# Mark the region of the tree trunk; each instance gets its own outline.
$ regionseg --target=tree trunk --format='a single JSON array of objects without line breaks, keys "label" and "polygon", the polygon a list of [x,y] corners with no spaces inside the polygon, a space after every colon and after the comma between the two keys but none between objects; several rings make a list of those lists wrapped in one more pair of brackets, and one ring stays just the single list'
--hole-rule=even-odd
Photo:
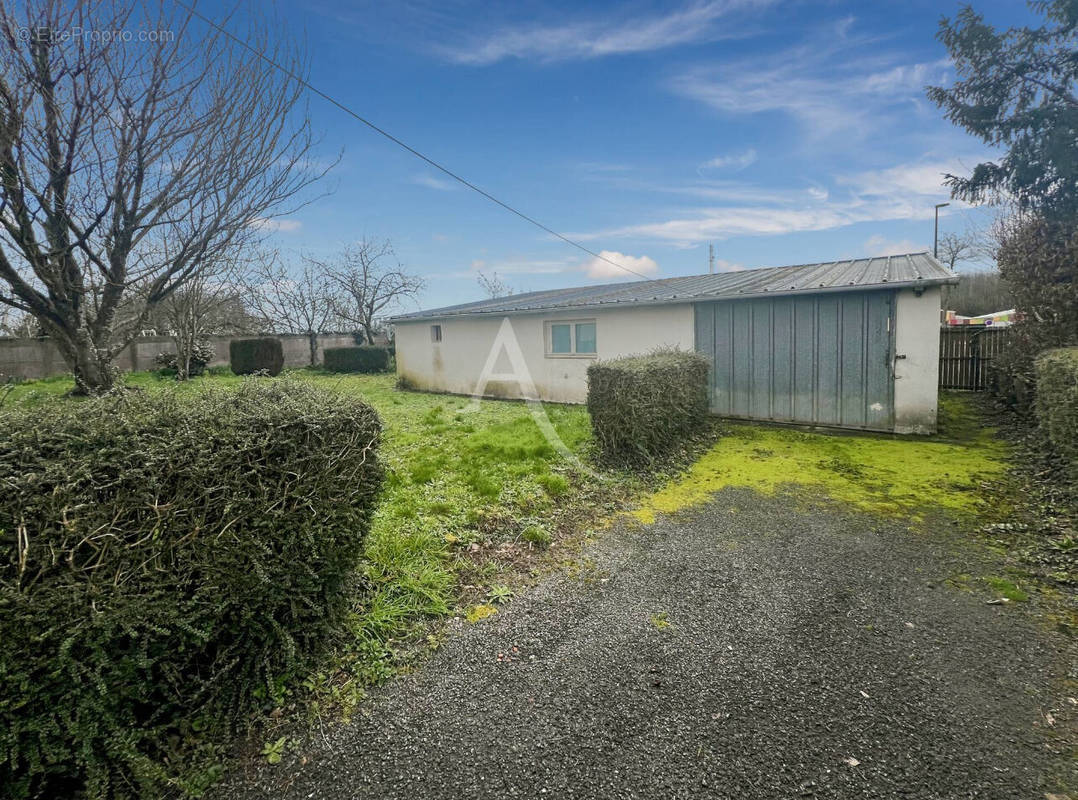
[{"label": "tree trunk", "polygon": [[182,382],[189,379],[193,349],[198,337],[198,324],[193,311],[182,310],[175,322],[177,325],[175,338],[177,345],[177,380]]},{"label": "tree trunk", "polygon": [[117,372],[108,353],[97,348],[88,331],[84,329],[78,331],[74,337],[70,337],[50,331],[51,336],[58,345],[60,351],[74,374],[76,386],[75,393],[88,395],[101,394],[109,391],[115,387]]},{"label": "tree trunk", "polygon": [[177,372],[176,379],[181,382],[188,380],[190,375],[191,357],[194,339],[186,332],[182,332],[177,338],[177,360],[176,358]]},{"label": "tree trunk", "polygon": [[[114,349],[110,347],[107,337],[105,346],[98,346],[95,333],[84,318],[73,324],[59,324],[55,319],[48,318],[40,320],[42,331],[56,346],[75,378],[75,393],[83,395],[103,394],[114,388],[119,371],[112,363]],[[111,330],[104,330],[104,336],[111,336]]]},{"label": "tree trunk", "polygon": [[74,375],[76,386],[75,393],[91,395],[106,393],[115,387],[115,377],[114,370],[109,362],[99,360],[95,354],[85,355],[81,354],[74,367]]},{"label": "tree trunk", "polygon": [[308,331],[308,335],[310,356],[310,366],[317,366],[318,334],[313,331]]}]

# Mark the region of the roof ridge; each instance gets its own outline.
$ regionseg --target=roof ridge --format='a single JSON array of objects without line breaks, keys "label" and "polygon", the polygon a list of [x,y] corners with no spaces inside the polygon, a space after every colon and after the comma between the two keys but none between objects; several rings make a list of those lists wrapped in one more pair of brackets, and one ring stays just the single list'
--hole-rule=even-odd
[{"label": "roof ridge", "polygon": [[860,288],[898,288],[911,285],[921,286],[956,282],[958,277],[926,250],[911,253],[847,259],[693,275],[673,276],[651,280],[616,282],[536,291],[437,308],[391,317],[388,322],[477,314],[511,314],[566,309],[681,303],[758,295],[769,296],[837,291],[854,291]]}]

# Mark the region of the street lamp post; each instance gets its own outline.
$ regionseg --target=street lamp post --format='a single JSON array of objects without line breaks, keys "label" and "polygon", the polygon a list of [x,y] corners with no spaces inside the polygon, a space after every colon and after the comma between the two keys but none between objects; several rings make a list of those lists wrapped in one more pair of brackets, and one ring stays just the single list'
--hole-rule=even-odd
[{"label": "street lamp post", "polygon": [[934,246],[933,250],[934,258],[938,258],[938,231],[939,209],[943,207],[949,206],[949,203],[941,203],[935,205],[935,217],[934,240]]}]

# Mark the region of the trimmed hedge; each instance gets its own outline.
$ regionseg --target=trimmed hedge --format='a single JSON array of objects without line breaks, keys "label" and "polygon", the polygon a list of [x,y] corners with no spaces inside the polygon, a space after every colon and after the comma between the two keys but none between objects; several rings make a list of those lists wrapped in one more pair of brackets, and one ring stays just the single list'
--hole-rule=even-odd
[{"label": "trimmed hedge", "polygon": [[[216,356],[216,351],[211,343],[205,340],[195,341],[191,350],[188,377],[196,377],[204,374],[207,366]],[[177,373],[179,365],[179,357],[177,352],[165,352],[157,354],[154,360],[159,369],[169,372]]]},{"label": "trimmed hedge", "polygon": [[12,797],[162,797],[166,785],[196,794],[214,778],[211,744],[235,729],[253,706],[277,703],[283,682],[309,668],[331,637],[345,629],[367,531],[383,475],[377,456],[381,425],[375,411],[357,399],[287,379],[200,392],[125,393],[46,407],[0,409],[0,718],[0,786]]},{"label": "trimmed hedge", "polygon": [[258,372],[263,372],[276,377],[284,367],[283,345],[279,339],[272,337],[260,337],[256,338],[232,340],[229,345],[230,365],[233,373],[239,375],[249,375]]},{"label": "trimmed hedge", "polygon": [[325,348],[324,353],[324,365],[326,369],[333,372],[352,373],[378,373],[388,371],[390,360],[390,351],[387,347],[375,346],[356,346],[348,347]]},{"label": "trimmed hedge", "polygon": [[1070,462],[1072,472],[1078,480],[1078,347],[1050,350],[1040,355],[1035,362],[1036,394],[1034,409],[1039,424],[1054,448]]},{"label": "trimmed hedge", "polygon": [[649,463],[676,447],[680,441],[698,432],[708,415],[708,360],[700,354],[668,349],[645,355],[596,362],[589,366],[587,404],[595,437],[604,458],[616,462]]}]

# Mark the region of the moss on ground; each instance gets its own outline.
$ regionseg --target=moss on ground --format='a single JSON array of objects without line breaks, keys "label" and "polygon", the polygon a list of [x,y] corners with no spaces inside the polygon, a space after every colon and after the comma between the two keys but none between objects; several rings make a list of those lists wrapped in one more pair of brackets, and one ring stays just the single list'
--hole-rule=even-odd
[{"label": "moss on ground", "polygon": [[994,430],[981,426],[975,411],[961,395],[947,395],[944,400],[940,436],[924,438],[823,433],[745,424],[730,424],[719,442],[686,472],[646,499],[633,514],[642,523],[652,523],[658,514],[674,512],[706,502],[715,492],[727,487],[745,487],[770,495],[787,488],[820,499],[831,499],[865,511],[920,519],[926,510],[937,509],[959,516],[976,514],[984,500],[978,491],[981,482],[999,476],[1006,469],[1007,447],[994,437]]},{"label": "moss on ground", "polygon": [[941,392],[938,403],[938,439],[964,443],[969,443],[977,440],[978,436],[982,435],[984,424],[983,414],[979,411],[970,394],[955,392]]},{"label": "moss on ground", "polygon": [[479,604],[468,609],[465,615],[466,620],[471,624],[475,624],[485,619],[498,613],[497,608],[489,604]]},{"label": "moss on ground", "polygon": [[1014,582],[1004,578],[994,576],[990,576],[983,579],[986,584],[999,595],[1007,600],[1021,602],[1029,599],[1028,593],[1023,590]]}]

